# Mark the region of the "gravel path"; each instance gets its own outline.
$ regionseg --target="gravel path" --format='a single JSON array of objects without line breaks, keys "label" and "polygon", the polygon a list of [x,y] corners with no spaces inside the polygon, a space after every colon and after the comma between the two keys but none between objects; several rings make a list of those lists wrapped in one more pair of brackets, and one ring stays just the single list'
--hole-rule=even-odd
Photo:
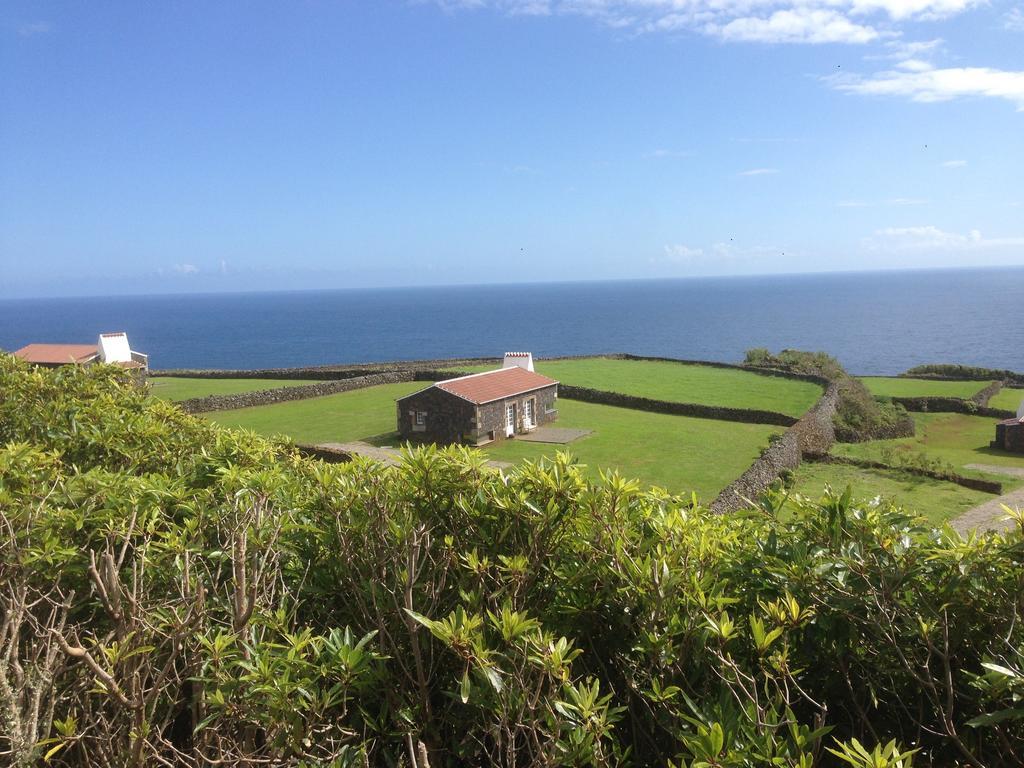
[{"label": "gravel path", "polygon": [[966,464],[965,468],[1013,477],[1020,477],[1024,478],[1024,468],[1020,467],[1015,467],[986,464]]},{"label": "gravel path", "polygon": [[1006,520],[1006,513],[1000,506],[1005,505],[1011,508],[1019,508],[1024,509],[1024,487],[1016,490],[993,499],[969,510],[953,520],[950,525],[961,534],[965,534],[972,530],[989,530],[1008,531],[1013,524],[1011,520]]}]

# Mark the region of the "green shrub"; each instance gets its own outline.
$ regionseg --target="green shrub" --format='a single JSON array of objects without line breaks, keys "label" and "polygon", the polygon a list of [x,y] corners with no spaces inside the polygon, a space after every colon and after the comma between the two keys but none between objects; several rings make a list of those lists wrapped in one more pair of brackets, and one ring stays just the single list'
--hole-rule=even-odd
[{"label": "green shrub", "polygon": [[779,516],[785,490],[768,493],[754,510],[727,518],[612,474],[591,483],[567,457],[497,473],[474,450],[417,448],[393,468],[363,460],[333,466],[301,458],[286,444],[214,427],[147,399],[115,371],[38,372],[4,359],[0,371],[0,754],[15,765],[187,765],[542,765],[731,766],[896,765],[949,763],[1008,764],[1024,745],[1024,721],[1018,718],[1024,630],[1016,615],[1022,586],[1024,531],[962,539],[928,529],[896,507],[831,493],[819,500],[789,499],[795,513]]}]

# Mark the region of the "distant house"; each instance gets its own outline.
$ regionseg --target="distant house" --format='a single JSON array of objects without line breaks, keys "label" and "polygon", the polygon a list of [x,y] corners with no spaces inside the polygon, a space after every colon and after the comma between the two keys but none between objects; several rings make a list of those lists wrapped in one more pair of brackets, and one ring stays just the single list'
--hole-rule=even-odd
[{"label": "distant house", "polygon": [[991,447],[1013,452],[1024,453],[1024,400],[1018,408],[1016,417],[999,422],[996,426],[996,439],[991,443]]},{"label": "distant house", "polygon": [[403,439],[447,444],[461,442],[478,445],[528,432],[557,418],[556,402],[558,382],[535,372],[531,353],[507,353],[501,369],[445,380],[397,400],[397,415],[398,431]]},{"label": "distant house", "polygon": [[15,351],[14,356],[31,363],[46,367],[56,367],[64,365],[90,365],[99,362],[113,364],[128,368],[144,370],[148,369],[148,355],[130,349],[126,332],[100,334],[96,345],[35,343],[29,344]]}]

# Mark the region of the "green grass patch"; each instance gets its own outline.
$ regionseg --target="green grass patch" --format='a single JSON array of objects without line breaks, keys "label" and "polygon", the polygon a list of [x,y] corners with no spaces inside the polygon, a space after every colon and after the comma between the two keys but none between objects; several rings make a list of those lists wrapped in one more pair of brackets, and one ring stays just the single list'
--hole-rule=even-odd
[{"label": "green grass patch", "polygon": [[1024,397],[1024,389],[1016,388],[1003,388],[989,402],[988,407],[1006,410],[1016,413]]},{"label": "green grass patch", "polygon": [[1024,454],[1017,454],[991,448],[989,444],[994,438],[996,420],[991,418],[949,413],[913,413],[916,433],[914,437],[854,444],[837,444],[832,448],[835,454],[882,461],[883,447],[889,446],[895,451],[904,451],[908,453],[923,452],[930,457],[936,458],[952,464],[957,471],[969,476],[977,476],[1000,481],[1007,490],[1021,484],[1022,480],[1002,475],[992,475],[964,469],[966,464],[988,464],[1024,468]]},{"label": "green grass patch", "polygon": [[560,450],[569,452],[587,467],[587,473],[596,478],[600,469],[616,469],[624,476],[638,479],[646,485],[656,485],[677,493],[696,491],[701,500],[709,502],[727,485],[744,472],[768,443],[770,435],[781,432],[781,428],[764,425],[747,424],[650,413],[628,409],[560,399],[558,403],[559,417],[553,426],[594,430],[592,434],[565,445],[541,444],[512,439],[487,446],[485,450],[492,459],[512,462],[550,457]]},{"label": "green grass patch", "polygon": [[[659,400],[772,411],[798,417],[807,411],[823,393],[821,387],[813,383],[759,374],[741,370],[658,361],[586,358],[570,360],[539,361],[535,366],[538,372],[567,384]],[[488,370],[494,366],[475,366],[472,371]]]},{"label": "green grass patch", "polygon": [[213,395],[228,395],[286,387],[306,385],[317,383],[313,380],[286,380],[257,378],[217,379],[178,377],[160,377],[149,377],[150,392],[153,396],[166,400],[177,401]]},{"label": "green grass patch", "polygon": [[952,519],[974,507],[994,498],[991,494],[973,490],[948,482],[924,478],[897,471],[866,469],[846,465],[804,462],[795,472],[793,491],[814,499],[821,498],[826,485],[841,493],[849,485],[860,499],[877,496],[890,500],[936,524]]},{"label": "green grass patch", "polygon": [[246,428],[265,435],[286,435],[302,443],[343,442],[392,435],[396,428],[396,399],[429,386],[424,382],[403,382],[382,385],[325,396],[263,406],[208,413],[203,415],[225,426]]},{"label": "green grass patch", "polygon": [[947,397],[968,399],[986,387],[991,382],[977,381],[951,381],[905,378],[875,377],[858,377],[873,395],[883,397]]}]

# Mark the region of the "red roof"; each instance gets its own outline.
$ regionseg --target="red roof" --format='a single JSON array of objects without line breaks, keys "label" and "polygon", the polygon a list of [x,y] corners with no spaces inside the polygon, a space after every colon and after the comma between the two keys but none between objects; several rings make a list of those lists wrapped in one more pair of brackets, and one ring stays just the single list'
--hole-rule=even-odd
[{"label": "red roof", "polygon": [[50,344],[34,343],[25,346],[13,353],[17,357],[28,362],[40,364],[66,364],[87,362],[91,358],[98,355],[98,349],[96,345],[69,344]]},{"label": "red roof", "polygon": [[557,385],[557,381],[517,366],[438,382],[434,386],[476,404],[482,404],[514,396],[545,387]]},{"label": "red roof", "polygon": [[1007,419],[997,422],[1001,425],[1020,425],[1024,424],[1024,419],[1014,417],[1014,418]]}]

